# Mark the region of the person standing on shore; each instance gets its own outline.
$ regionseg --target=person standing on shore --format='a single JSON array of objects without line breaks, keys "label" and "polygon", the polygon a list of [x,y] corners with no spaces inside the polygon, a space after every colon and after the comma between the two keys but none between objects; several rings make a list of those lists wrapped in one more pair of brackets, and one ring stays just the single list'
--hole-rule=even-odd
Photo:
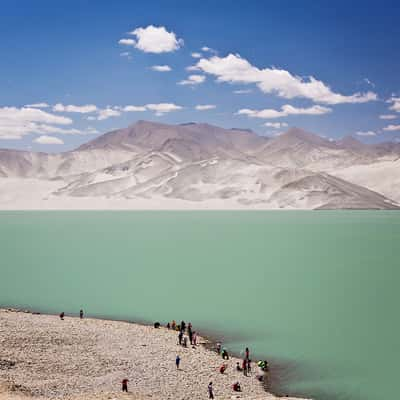
[{"label": "person standing on shore", "polygon": [[171,328],[172,330],[176,330],[176,323],[174,319],[171,324]]},{"label": "person standing on shore", "polygon": [[220,354],[221,352],[221,343],[218,342],[216,345],[216,350],[217,354]]},{"label": "person standing on shore", "polygon": [[214,399],[213,388],[212,382],[210,382],[208,386],[208,389],[209,399]]},{"label": "person standing on shore", "polygon": [[129,380],[125,378],[125,379],[122,380],[122,391],[124,392],[128,392],[128,384]]},{"label": "person standing on shore", "polygon": [[251,361],[249,358],[247,361],[247,374],[249,375],[251,371]]},{"label": "person standing on shore", "polygon": [[64,320],[65,313],[63,312],[62,311],[59,315],[60,319],[63,320]]},{"label": "person standing on shore", "polygon": [[193,346],[195,346],[197,345],[197,335],[195,331],[193,331],[192,339],[193,343],[192,342]]},{"label": "person standing on shore", "polygon": [[178,341],[179,345],[182,345],[183,332],[181,330],[178,335]]},{"label": "person standing on shore", "polygon": [[180,361],[181,360],[178,354],[175,361],[176,365],[176,368],[179,369]]},{"label": "person standing on shore", "polygon": [[242,369],[245,376],[247,376],[247,361],[245,358],[242,363]]},{"label": "person standing on shore", "polygon": [[84,315],[83,309],[81,309],[79,315],[80,315],[80,319],[83,319],[83,315]]},{"label": "person standing on shore", "polygon": [[245,352],[245,357],[248,361],[249,357],[249,349],[250,348],[246,347]]}]

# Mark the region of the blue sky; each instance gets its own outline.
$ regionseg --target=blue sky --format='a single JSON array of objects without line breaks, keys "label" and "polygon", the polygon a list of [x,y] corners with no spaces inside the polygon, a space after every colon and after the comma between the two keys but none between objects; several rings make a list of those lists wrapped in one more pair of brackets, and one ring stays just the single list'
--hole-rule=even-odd
[{"label": "blue sky", "polygon": [[[398,50],[400,6],[394,1],[367,2],[316,1],[120,1],[82,0],[56,1],[4,0],[0,17],[0,147],[54,151],[68,150],[114,128],[124,127],[140,119],[172,123],[192,121],[207,122],[225,127],[250,128],[263,135],[276,135],[293,125],[335,139],[351,134],[365,141],[399,140],[400,136],[400,54]],[[171,71],[154,71],[153,66],[168,66]]]}]

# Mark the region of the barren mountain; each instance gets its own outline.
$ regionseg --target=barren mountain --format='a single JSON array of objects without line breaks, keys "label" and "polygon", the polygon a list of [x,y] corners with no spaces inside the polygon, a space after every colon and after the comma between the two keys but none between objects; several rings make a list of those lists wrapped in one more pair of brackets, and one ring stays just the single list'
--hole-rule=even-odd
[{"label": "barren mountain", "polygon": [[73,151],[57,154],[36,153],[11,150],[0,150],[0,208],[69,208],[138,208],[144,208],[195,208],[297,208],[308,209],[325,208],[394,209],[398,207],[394,200],[400,201],[399,145],[394,144],[366,145],[352,138],[334,142],[296,128],[272,139],[261,137],[248,130],[225,129],[207,124],[194,124],[169,125],[143,121],[139,121],[127,128],[109,132],[81,146]]}]

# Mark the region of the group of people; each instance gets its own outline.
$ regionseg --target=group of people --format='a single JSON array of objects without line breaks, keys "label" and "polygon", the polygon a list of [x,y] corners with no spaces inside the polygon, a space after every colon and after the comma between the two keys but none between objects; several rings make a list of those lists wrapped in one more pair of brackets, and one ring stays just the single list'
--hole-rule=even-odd
[{"label": "group of people", "polygon": [[[178,344],[188,348],[188,340],[193,347],[197,345],[197,335],[190,322],[186,325],[185,321],[182,320],[178,325],[174,319],[173,321],[166,324],[166,328],[171,330],[178,331]],[[238,361],[236,365],[236,370],[242,372],[247,377],[251,371],[251,365],[250,352],[248,347],[246,347],[244,357],[241,366]],[[221,356],[224,361],[229,359],[229,355],[227,349],[221,346],[221,343],[216,343],[216,352]],[[207,388],[209,399],[214,399],[213,381],[210,381]],[[235,381],[232,385],[232,391],[241,393],[242,389],[239,381]],[[263,371],[268,371],[268,365],[267,361],[258,361],[257,366]],[[122,391],[127,392],[128,390],[128,379],[122,379]],[[228,368],[228,364],[224,363],[219,368],[219,373],[224,374]],[[175,361],[176,369],[180,369],[181,357],[177,354]],[[154,323],[154,328],[158,328],[162,325],[158,322]],[[257,379],[262,380],[263,378],[263,374],[257,375]],[[81,309],[81,318],[83,317],[83,313]]]},{"label": "group of people", "polygon": [[[184,347],[188,347],[188,342],[190,342],[190,345],[195,346],[197,345],[197,335],[196,331],[193,330],[193,325],[189,322],[186,328],[186,322],[182,320],[180,324],[176,324],[175,320],[171,321],[173,322],[168,322],[166,326],[168,328],[166,329],[171,329],[179,332],[178,335],[178,344],[183,346]],[[187,332],[187,335],[184,334]]]}]

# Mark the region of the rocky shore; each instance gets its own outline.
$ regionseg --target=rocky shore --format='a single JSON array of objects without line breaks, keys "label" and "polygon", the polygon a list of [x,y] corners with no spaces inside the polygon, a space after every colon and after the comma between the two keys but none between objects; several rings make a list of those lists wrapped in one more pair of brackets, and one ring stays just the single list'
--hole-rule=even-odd
[{"label": "rocky shore", "polygon": [[[177,344],[177,332],[166,329],[125,322],[86,318],[82,319],[66,316],[63,322],[58,316],[48,315],[40,315],[12,310],[0,309],[0,400],[22,400],[27,397],[47,399],[51,398],[100,400],[115,399],[208,399],[207,384],[213,381],[215,399],[278,399],[273,395],[265,392],[262,385],[256,378],[254,372],[248,377],[235,370],[237,359],[233,356],[227,361],[228,367],[224,374],[219,373],[219,368],[223,361],[219,355],[205,347],[206,339],[198,337],[198,346],[185,348]],[[129,394],[121,394],[121,380],[129,379]],[[233,381],[240,381],[242,393],[232,392]],[[178,354],[182,358],[179,371],[175,365],[175,359]]]}]

